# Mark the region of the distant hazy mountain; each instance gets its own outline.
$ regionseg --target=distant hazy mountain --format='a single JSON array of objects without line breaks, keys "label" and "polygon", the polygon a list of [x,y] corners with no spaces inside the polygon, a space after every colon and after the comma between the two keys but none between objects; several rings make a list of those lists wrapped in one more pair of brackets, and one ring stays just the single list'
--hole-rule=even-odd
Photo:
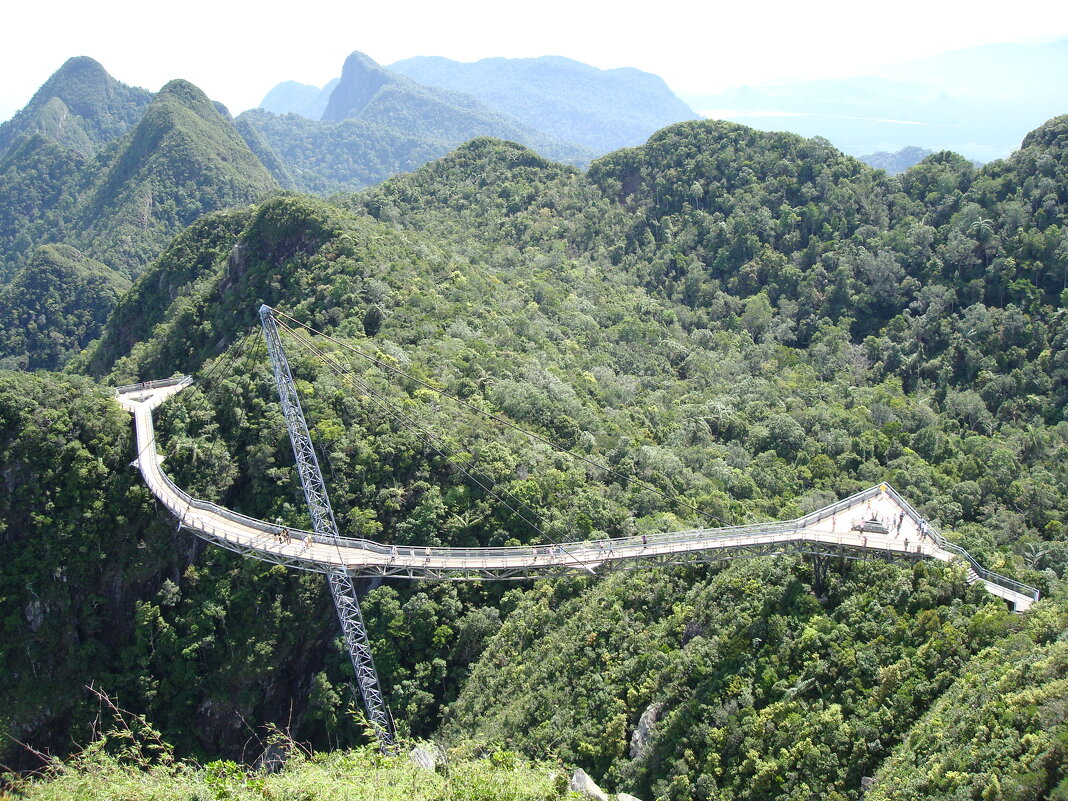
[{"label": "distant hazy mountain", "polygon": [[8,152],[20,136],[42,133],[54,141],[85,155],[92,155],[101,147],[127,131],[140,119],[152,96],[147,90],[128,86],[112,78],[97,61],[87,57],[76,57],[70,59],[42,85],[27,105],[9,120],[0,125],[0,157]]},{"label": "distant hazy mountain", "polygon": [[910,146],[893,153],[882,151],[862,156],[860,160],[872,167],[885,170],[889,174],[893,175],[901,173],[918,163],[935,151],[914,146]]},{"label": "distant hazy mountain", "polygon": [[287,81],[279,84],[268,93],[260,104],[258,108],[277,114],[295,113],[313,120],[319,120],[326,108],[330,95],[341,79],[333,79],[322,88],[291,81]]},{"label": "distant hazy mountain", "polygon": [[397,173],[409,171],[478,136],[490,136],[522,143],[555,160],[584,165],[595,155],[591,149],[555,138],[490,108],[467,94],[423,85],[382,67],[365,55],[356,51],[345,61],[342,76],[332,91],[320,122],[293,114],[278,115],[260,109],[240,115],[236,123],[249,144],[266,164],[285,164],[286,175],[272,168],[278,182],[306,191],[323,193],[343,189],[353,189],[375,183]]},{"label": "distant hazy mountain", "polygon": [[467,93],[494,109],[559,138],[580,143],[600,153],[643,143],[653,132],[672,123],[695,118],[693,110],[677,97],[658,76],[631,68],[603,70],[563,57],[548,56],[527,59],[488,58],[470,64],[439,57],[414,57],[390,65],[390,69],[425,84]]},{"label": "distant hazy mountain", "polygon": [[1017,148],[1025,133],[1052,117],[1068,111],[1068,88],[1062,78],[1068,74],[1068,39],[1051,44],[988,46],[947,53],[934,58],[890,66],[871,76],[728,89],[717,94],[684,97],[703,116],[728,119],[765,130],[787,130],[807,136],[824,136],[847,153],[859,155],[880,151],[895,151],[908,145],[937,150],[950,149],[982,162],[1004,157]]},{"label": "distant hazy mountain", "polygon": [[1063,104],[1068,98],[1065,80],[1068,63],[1068,38],[1053,42],[1036,44],[992,44],[943,53],[933,57],[894,64],[874,71],[875,75],[896,80],[904,80],[936,87],[945,92],[996,98],[1010,97],[1041,102],[1053,100]]}]

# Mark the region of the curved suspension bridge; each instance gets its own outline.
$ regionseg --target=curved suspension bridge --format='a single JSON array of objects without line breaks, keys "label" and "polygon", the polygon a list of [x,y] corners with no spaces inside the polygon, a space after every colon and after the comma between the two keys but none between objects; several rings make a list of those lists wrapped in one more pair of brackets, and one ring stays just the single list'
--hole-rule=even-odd
[{"label": "curved suspension bridge", "polygon": [[[518,579],[573,572],[599,572],[661,564],[684,564],[750,556],[797,553],[854,558],[880,557],[929,558],[947,562],[959,558],[968,563],[970,581],[1012,604],[1017,611],[1027,610],[1039,598],[1038,590],[982,568],[966,551],[949,542],[888,484],[878,485],[795,520],[716,528],[705,528],[624,538],[561,543],[557,545],[486,548],[394,546],[363,539],[342,537],[327,539],[313,532],[289,528],[289,538],[279,538],[280,525],[249,517],[192,496],[177,487],[159,466],[163,459],[156,446],[152,410],[193,382],[185,377],[118,388],[117,401],[134,416],[139,457],[136,463],[153,494],[186,528],[205,540],[241,554],[298,569],[327,573],[340,568],[355,577],[388,577],[414,579],[486,580]],[[879,522],[887,532],[858,530],[866,523]]]},{"label": "curved suspension bridge", "polygon": [[263,305],[259,312],[283,410],[314,531],[303,531],[243,515],[182,491],[159,467],[164,458],[157,450],[152,410],[193,383],[189,376],[117,387],[116,400],[134,416],[138,458],[134,462],[154,496],[179,520],[179,525],[207,541],[249,557],[304,570],[326,574],[370,722],[384,750],[393,748],[394,725],[379,684],[353,579],[363,577],[451,580],[512,580],[581,572],[591,574],[658,565],[675,565],[777,554],[804,554],[813,556],[818,584],[829,557],[928,559],[965,562],[969,582],[1008,602],[1016,612],[1027,611],[1039,597],[1039,590],[983,568],[968,552],[948,540],[888,484],[880,484],[794,520],[648,534],[631,537],[500,548],[459,548],[394,545],[340,536],[286,357],[282,348],[275,310]]}]

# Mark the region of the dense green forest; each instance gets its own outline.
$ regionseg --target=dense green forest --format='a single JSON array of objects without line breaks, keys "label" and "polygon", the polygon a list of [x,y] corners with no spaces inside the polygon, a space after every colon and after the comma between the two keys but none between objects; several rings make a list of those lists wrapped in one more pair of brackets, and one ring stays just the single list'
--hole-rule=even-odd
[{"label": "dense green forest", "polygon": [[98,333],[119,298],[130,287],[130,282],[104,265],[89,259],[72,247],[64,245],[43,245],[35,251],[24,268],[8,284],[0,287],[0,365],[9,368],[58,370],[69,358],[82,350]]},{"label": "dense green forest", "polygon": [[[387,542],[466,545],[531,543],[790,517],[886,479],[989,567],[1041,588],[1045,599],[1022,617],[967,583],[959,565],[839,564],[819,594],[809,564],[795,557],[530,584],[389,583],[368,589],[363,608],[390,704],[406,732],[582,766],[611,789],[657,799],[944,798],[1060,798],[1068,766],[1063,708],[1068,425],[1065,419],[1068,117],[1036,129],[1011,159],[978,168],[950,153],[934,154],[898,178],[870,168],[822,142],[716,122],[679,123],[580,172],[512,143],[479,138],[411,174],[330,202],[289,193],[201,218],[183,231],[121,298],[98,340],[69,366],[108,384],[192,372],[199,381],[157,412],[164,466],[182,487],[247,513],[307,525],[255,321],[262,301],[615,470],[612,474],[495,424],[409,381],[393,382],[367,362],[352,362],[357,388],[295,347],[291,357],[343,530]],[[251,728],[273,721],[320,749],[358,742],[363,734],[346,713],[349,668],[321,582],[200,545],[157,511],[131,469],[129,422],[86,377],[5,373],[0,388],[0,473],[9,484],[0,575],[5,725],[19,739],[64,751],[85,738],[96,707],[80,687],[93,681],[154,722],[182,756],[239,758]],[[653,722],[643,743],[632,738],[645,713]],[[4,763],[31,761],[14,746],[5,746]]]},{"label": "dense green forest", "polygon": [[0,193],[5,209],[0,221],[0,278],[8,278],[18,270],[36,245],[59,243],[75,246],[119,274],[132,278],[154,259],[173,236],[204,213],[256,200],[278,186],[258,158],[247,148],[230,119],[197,88],[185,81],[171,81],[158,92],[130,130],[89,159],[41,133],[21,138],[0,163]]},{"label": "dense green forest", "polygon": [[[128,281],[154,260],[177,233],[207,212],[249,203],[279,189],[267,168],[243,141],[230,118],[189,82],[171,81],[154,97],[117,83],[92,59],[73,59],[57,72],[23,111],[0,128],[0,140],[11,139],[11,147],[0,159],[0,366],[57,369],[98,335],[102,325]],[[66,121],[60,135],[38,119],[52,106],[40,102],[44,96],[67,98],[84,115],[77,124],[95,133],[84,148],[69,139],[75,123]]]}]

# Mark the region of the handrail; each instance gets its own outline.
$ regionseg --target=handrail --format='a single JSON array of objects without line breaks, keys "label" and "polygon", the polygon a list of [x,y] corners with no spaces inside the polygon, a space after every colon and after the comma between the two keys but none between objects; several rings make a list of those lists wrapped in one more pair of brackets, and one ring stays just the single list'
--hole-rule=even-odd
[{"label": "handrail", "polygon": [[118,386],[114,388],[115,395],[119,395],[139,390],[160,388],[177,385],[186,382],[192,383],[192,376],[177,376],[171,378],[154,380],[150,381]]},{"label": "handrail", "polygon": [[[531,545],[484,548],[462,548],[408,545],[389,545],[362,538],[340,537],[328,540],[304,529],[285,527],[299,539],[310,538],[311,542],[383,555],[433,559],[437,561],[465,563],[478,560],[528,558],[532,556],[583,556],[589,559],[607,551],[612,559],[639,556],[650,547],[688,543],[698,546],[704,541],[716,539],[725,547],[731,547],[730,541],[740,542],[749,537],[767,539],[800,531],[885,492],[904,512],[941,550],[964,559],[981,580],[1037,601],[1041,595],[1038,589],[982,567],[966,549],[950,541],[887,482],[855,493],[828,506],[788,521],[773,521],[712,528],[699,528],[618,538],[566,541],[553,545]],[[195,497],[178,487],[156,462],[155,471],[167,488],[182,503],[171,510],[184,522],[184,514],[192,509],[212,514],[265,534],[278,533],[279,526]],[[117,387],[115,394],[173,386],[192,381],[188,376]],[[158,453],[149,411],[149,420],[152,454]],[[558,564],[558,559],[546,560]]]},{"label": "handrail", "polygon": [[[466,548],[405,545],[392,546],[361,538],[340,537],[336,544],[342,547],[383,554],[451,560],[521,557],[530,556],[534,550],[539,554],[554,555],[573,552],[562,549],[566,546],[580,546],[572,551],[642,552],[652,545],[692,542],[697,543],[711,538],[736,540],[758,534],[765,537],[803,529],[857,503],[878,496],[882,488],[876,486],[843,499],[830,506],[791,521],[747,524],[720,528],[705,528],[645,535],[644,542],[641,535],[623,538],[563,542],[559,545],[509,546],[494,548]],[[963,548],[948,540],[928,522],[928,532],[940,548],[963,557],[984,581],[989,581],[1037,601],[1041,595],[1038,589],[984,568]],[[273,533],[278,527],[263,521],[194,497],[177,487],[167,474],[160,470],[159,474],[172,492],[181,497],[187,507],[210,512],[266,533]],[[884,488],[917,524],[926,520],[887,483]],[[288,527],[299,540],[309,536],[313,543],[335,545],[303,529]]]},{"label": "handrail", "polygon": [[1040,591],[1036,588],[984,568],[977,561],[966,549],[948,540],[942,532],[934,525],[921,516],[917,510],[895,490],[889,484],[885,484],[886,491],[905,511],[917,524],[925,523],[928,534],[938,543],[941,548],[965,559],[982,581],[990,582],[1009,590],[1027,596],[1036,602],[1040,597]]}]

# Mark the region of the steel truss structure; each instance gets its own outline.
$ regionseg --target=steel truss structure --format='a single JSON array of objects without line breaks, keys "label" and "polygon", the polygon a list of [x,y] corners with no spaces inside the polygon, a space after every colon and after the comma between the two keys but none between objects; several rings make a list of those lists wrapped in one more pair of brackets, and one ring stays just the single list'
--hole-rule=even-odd
[{"label": "steel truss structure", "polygon": [[[321,541],[339,543],[341,539],[323,478],[300,403],[291,370],[283,349],[272,309],[265,304],[258,310],[283,412],[297,465],[298,472],[316,537]],[[327,570],[329,584],[368,719],[383,750],[391,750],[394,744],[394,727],[380,685],[352,577],[344,567],[334,567]]]}]

